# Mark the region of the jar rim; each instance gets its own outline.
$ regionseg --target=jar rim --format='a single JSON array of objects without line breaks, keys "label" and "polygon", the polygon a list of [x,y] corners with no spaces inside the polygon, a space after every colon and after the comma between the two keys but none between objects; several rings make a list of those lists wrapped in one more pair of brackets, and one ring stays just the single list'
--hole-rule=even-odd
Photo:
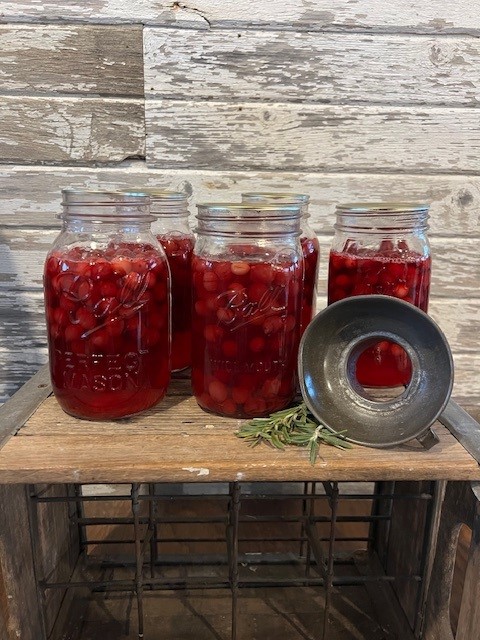
[{"label": "jar rim", "polygon": [[268,198],[269,200],[276,201],[285,202],[283,203],[291,202],[293,203],[300,202],[303,204],[308,204],[310,201],[310,197],[308,194],[304,194],[292,192],[244,192],[240,195],[243,197],[254,198]]},{"label": "jar rim", "polygon": [[188,198],[187,194],[183,192],[170,190],[166,190],[154,188],[148,188],[148,187],[143,190],[147,195],[149,195],[152,202],[162,200],[169,202],[187,202]]},{"label": "jar rim", "polygon": [[288,217],[302,213],[300,204],[292,203],[286,204],[264,203],[228,203],[217,202],[213,203],[197,203],[198,214],[196,218],[203,218],[207,212],[228,215],[226,219],[231,220],[233,216],[228,214],[237,212],[239,218],[243,214],[248,211],[259,214],[271,212],[278,212],[280,217]]},{"label": "jar rim", "polygon": [[140,206],[150,204],[150,195],[143,191],[113,190],[77,189],[72,188],[62,189],[62,205],[69,207],[72,206],[83,206],[87,205],[104,206],[117,206],[123,203],[127,205],[131,204]]},{"label": "jar rim", "polygon": [[430,208],[430,204],[423,202],[394,201],[374,202],[366,202],[361,201],[357,202],[344,203],[336,205],[336,213],[365,214],[373,214],[378,213],[382,215],[394,215],[404,213],[428,213]]},{"label": "jar rim", "polygon": [[72,189],[62,189],[62,199],[63,213],[57,217],[61,219],[68,220],[77,218],[94,222],[117,222],[121,220],[126,221],[130,220],[138,222],[152,222],[156,218],[150,214],[151,199],[147,193],[139,191]]}]

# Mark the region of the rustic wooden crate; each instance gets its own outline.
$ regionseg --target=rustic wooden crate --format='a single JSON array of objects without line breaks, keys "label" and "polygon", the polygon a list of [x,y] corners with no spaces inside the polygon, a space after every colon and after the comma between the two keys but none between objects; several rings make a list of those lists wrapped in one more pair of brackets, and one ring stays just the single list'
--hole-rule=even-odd
[{"label": "rustic wooden crate", "polygon": [[[50,392],[47,370],[42,370],[0,409],[0,640],[85,640],[139,637],[138,607],[143,608],[144,637],[151,640],[172,638],[322,638],[325,603],[330,608],[325,637],[332,640],[367,638],[371,640],[453,640],[449,619],[449,599],[458,530],[465,522],[473,532],[456,640],[477,640],[479,618],[478,541],[480,537],[479,497],[480,467],[474,458],[439,424],[434,426],[441,443],[427,451],[415,442],[385,451],[358,447],[346,452],[325,448],[315,466],[310,466],[306,452],[299,450],[281,452],[264,448],[250,449],[232,434],[240,422],[203,413],[191,397],[188,380],[175,380],[167,397],[159,406],[138,417],[114,422],[84,422],[65,415]],[[142,573],[141,537],[145,537],[151,497],[139,495],[142,484],[171,483],[228,483],[230,493],[223,519],[205,519],[212,532],[225,531],[230,541],[230,563],[226,569],[203,564],[202,570],[183,568],[182,580],[169,578],[172,567],[161,568],[163,590],[148,591],[148,560]],[[309,542],[310,568],[265,566],[240,563],[238,540],[240,506],[244,483],[303,482],[309,491],[320,482],[328,492],[320,501],[303,500],[305,518],[298,517]],[[122,503],[136,534],[129,552],[135,566],[113,567],[109,576],[97,553],[86,553],[82,509],[79,485],[86,483],[124,483],[133,495]],[[342,518],[338,519],[337,482],[359,482],[376,481],[374,509],[363,521],[370,524],[369,544],[355,554],[352,568],[361,586],[331,584],[341,578],[341,566],[333,571],[333,543],[327,533],[342,527]],[[127,581],[130,590],[91,592],[92,582],[108,585],[110,578]],[[331,514],[325,520],[327,541],[320,542],[318,514]],[[223,589],[191,589],[207,579]],[[243,576],[254,565],[255,588]],[[198,497],[207,516],[209,497]],[[280,513],[289,500],[276,502]],[[258,586],[258,578],[264,579],[270,587]],[[294,540],[284,522],[287,541]],[[266,502],[260,503],[259,512],[264,514]]]}]

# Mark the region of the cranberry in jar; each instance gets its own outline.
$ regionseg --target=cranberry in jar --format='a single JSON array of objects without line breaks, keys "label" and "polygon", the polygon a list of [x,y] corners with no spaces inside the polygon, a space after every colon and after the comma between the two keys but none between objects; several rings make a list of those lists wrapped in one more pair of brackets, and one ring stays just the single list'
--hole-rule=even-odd
[{"label": "cranberry in jar", "polygon": [[86,419],[113,419],[135,414],[151,407],[164,397],[170,379],[170,281],[168,265],[163,249],[150,230],[149,196],[136,193],[81,191],[65,190],[63,194],[63,228],[47,256],[44,269],[44,289],[51,378],[54,393],[62,408],[69,414]]},{"label": "cranberry in jar", "polygon": [[194,244],[194,236],[189,227],[188,219],[189,215],[187,197],[185,193],[170,191],[153,190],[147,189],[151,199],[151,213],[157,218],[152,224],[152,230],[162,245],[168,260],[171,276],[172,306],[172,370],[177,371],[187,368],[191,363],[191,331],[192,283],[191,261]]},{"label": "cranberry in jar", "polygon": [[[390,295],[411,303],[426,312],[428,307],[431,266],[430,248],[426,234],[429,206],[424,204],[396,203],[355,203],[337,206],[336,213],[335,235],[329,257],[328,298],[329,304],[350,296],[376,294]],[[363,352],[358,359],[356,372],[358,381],[362,386],[381,387],[395,387],[409,384],[411,376],[411,364],[405,351],[397,344],[384,340]]]},{"label": "cranberry in jar", "polygon": [[242,194],[242,202],[251,203],[278,203],[282,204],[297,203],[301,205],[301,231],[300,240],[304,261],[304,280],[302,294],[302,306],[300,335],[302,335],[315,314],[316,310],[317,290],[320,250],[318,238],[315,232],[309,224],[310,215],[308,210],[310,198],[307,194],[285,193],[250,192]]},{"label": "cranberry in jar", "polygon": [[287,406],[295,396],[303,272],[303,260],[299,241],[300,225],[300,207],[296,205],[275,205],[220,204],[198,206],[198,236],[193,258],[192,379],[193,392],[201,408],[223,415],[242,418],[266,415]]}]

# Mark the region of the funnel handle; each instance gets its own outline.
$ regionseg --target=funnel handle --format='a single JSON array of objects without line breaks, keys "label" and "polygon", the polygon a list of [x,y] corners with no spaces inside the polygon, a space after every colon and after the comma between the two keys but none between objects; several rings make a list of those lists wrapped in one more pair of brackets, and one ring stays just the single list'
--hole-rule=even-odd
[{"label": "funnel handle", "polygon": [[439,442],[439,438],[429,427],[424,433],[419,436],[417,436],[417,440],[421,443],[424,448],[428,450],[434,446]]},{"label": "funnel handle", "polygon": [[438,420],[447,427],[452,434],[472,456],[480,464],[480,424],[468,413],[453,400],[449,400],[446,407],[439,417]]}]

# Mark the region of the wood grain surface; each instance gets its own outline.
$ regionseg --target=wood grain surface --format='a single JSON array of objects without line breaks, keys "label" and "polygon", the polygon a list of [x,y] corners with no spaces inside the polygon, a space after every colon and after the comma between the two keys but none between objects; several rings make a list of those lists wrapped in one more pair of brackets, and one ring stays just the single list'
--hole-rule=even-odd
[{"label": "wood grain surface", "polygon": [[475,5],[464,0],[456,2],[418,3],[412,0],[401,0],[394,5],[387,4],[382,0],[373,0],[367,3],[357,0],[339,0],[333,4],[325,0],[285,0],[272,10],[271,0],[259,0],[253,4],[250,0],[241,0],[226,3],[222,0],[197,0],[191,3],[171,2],[167,0],[91,0],[87,3],[80,0],[73,0],[60,4],[55,0],[4,0],[0,18],[4,21],[16,21],[20,20],[41,22],[63,20],[104,23],[113,22],[168,24],[175,23],[184,26],[197,25],[233,28],[243,25],[300,29],[311,31],[327,29],[343,31],[365,30],[371,32],[445,33],[471,33],[476,35],[479,31],[478,16]]},{"label": "wood grain surface", "polygon": [[478,171],[480,166],[476,149],[480,144],[479,109],[372,106],[248,103],[240,98],[236,103],[160,99],[146,100],[145,111],[147,134],[146,155],[148,165],[168,168],[241,169],[247,166],[257,170],[352,171],[425,171],[433,173],[457,173]]},{"label": "wood grain surface", "polygon": [[43,638],[42,617],[35,579],[34,559],[30,535],[27,491],[27,487],[20,484],[12,486],[0,486],[0,639],[5,640],[38,640]]},{"label": "wood grain surface", "polygon": [[[6,222],[0,226],[0,258],[4,258],[0,264],[0,289],[9,290],[14,285],[17,292],[22,289],[28,291],[42,287],[42,268],[46,255],[55,239],[60,232],[60,222],[52,216],[44,217],[45,227],[38,225],[24,226],[22,230],[18,230],[19,216],[5,216],[0,222]],[[431,237],[431,249],[433,258],[431,294],[432,299],[447,298],[470,298],[474,300],[480,299],[480,290],[476,288],[480,275],[480,259],[477,253],[478,240],[474,238],[460,238],[453,236],[449,238],[439,237]],[[331,230],[334,216],[319,219],[312,218],[312,225],[317,229],[321,252],[318,291],[324,298],[327,290],[328,256],[332,238]],[[466,312],[467,316],[471,315],[467,307]],[[478,308],[471,311],[474,316]]]},{"label": "wood grain surface", "polygon": [[[292,191],[308,193],[311,197],[310,209],[313,226],[319,231],[333,228],[335,204],[368,199],[377,201],[386,200],[426,201],[431,203],[431,233],[439,235],[480,238],[480,175],[432,175],[424,172],[382,174],[372,170],[366,173],[328,171],[323,173],[258,171],[245,169],[241,171],[209,170],[153,169],[138,161],[128,161],[112,167],[51,167],[16,165],[0,165],[0,179],[4,188],[0,193],[0,215],[16,216],[27,213],[27,217],[16,218],[18,228],[42,226],[60,228],[54,216],[60,212],[61,195],[60,190],[67,187],[90,188],[140,187],[145,186],[183,190],[191,196],[191,212],[195,213],[195,203],[205,201],[239,201],[241,192],[255,189],[261,191]],[[12,225],[12,219],[0,217],[0,230],[4,224]]]},{"label": "wood grain surface", "polygon": [[141,26],[57,25],[0,25],[0,67],[2,71],[0,94],[40,95],[45,94],[90,94],[113,96],[143,97],[144,89],[143,81],[142,30]]},{"label": "wood grain surface", "polygon": [[54,397],[47,398],[19,432],[5,444],[0,457],[0,483],[28,483],[151,482],[301,481],[306,480],[363,480],[480,479],[480,466],[440,424],[436,428],[441,443],[426,451],[415,441],[386,451],[356,446],[350,450],[344,451],[324,446],[314,467],[308,463],[308,452],[299,449],[280,451],[265,447],[251,448],[233,435],[242,422],[205,413],[190,395],[188,380],[172,382],[168,396],[155,408],[139,416],[115,422],[78,421],[62,411]]},{"label": "wood grain surface", "polygon": [[2,96],[0,100],[0,161],[7,162],[81,163],[121,161],[130,156],[144,155],[144,124],[143,101],[138,99],[108,99],[59,97],[40,98],[36,97]]},{"label": "wood grain surface", "polygon": [[480,81],[478,71],[480,48],[477,38],[456,37],[389,35],[322,33],[291,33],[283,31],[247,30],[192,32],[184,29],[146,28],[144,32],[145,72],[145,92],[148,97],[206,100],[239,101],[322,103],[376,103],[459,106],[478,106],[480,98]]}]

